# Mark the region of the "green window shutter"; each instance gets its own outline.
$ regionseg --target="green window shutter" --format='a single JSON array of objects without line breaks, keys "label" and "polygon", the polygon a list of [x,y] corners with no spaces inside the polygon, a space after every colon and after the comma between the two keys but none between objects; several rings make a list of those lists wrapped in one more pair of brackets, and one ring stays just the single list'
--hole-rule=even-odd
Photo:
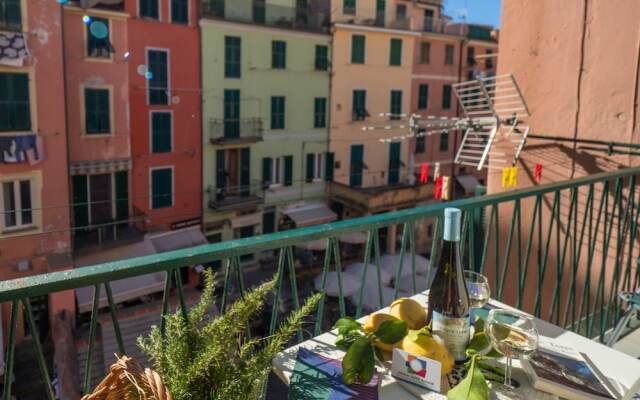
[{"label": "green window shutter", "polygon": [[366,90],[353,90],[352,111],[352,119],[355,121],[360,121],[365,120],[368,114],[366,107]]},{"label": "green window shutter", "polygon": [[[109,20],[104,18],[96,17],[92,17],[92,22],[86,25],[87,50],[87,54],[89,57],[100,58],[110,58],[113,48],[110,41]],[[96,37],[91,31],[91,25],[96,23],[103,23],[107,30],[107,35],[104,37]]]},{"label": "green window shutter", "polygon": [[241,38],[237,37],[225,36],[225,78],[241,78]]},{"label": "green window shutter", "polygon": [[440,135],[440,139],[439,150],[443,152],[448,151],[449,138],[449,134],[447,133],[443,133]]},{"label": "green window shutter", "polygon": [[188,0],[171,0],[171,17],[173,23],[182,24],[188,24],[189,11]]},{"label": "green window shutter", "polygon": [[286,42],[282,41],[272,41],[272,69],[286,69]]},{"label": "green window shutter", "polygon": [[422,110],[427,109],[428,105],[428,90],[429,88],[427,84],[420,84],[419,86],[418,101],[418,109]]},{"label": "green window shutter", "polygon": [[314,98],[314,128],[326,128],[326,118],[327,98]]},{"label": "green window shutter", "polygon": [[216,150],[216,182],[215,193],[217,199],[221,198],[223,191],[226,186],[225,159],[225,150]]},{"label": "green window shutter", "polygon": [[350,186],[355,186],[357,187],[362,185],[363,159],[364,146],[358,144],[356,145],[351,145],[350,175]]},{"label": "green window shutter", "polygon": [[352,35],[351,64],[365,64],[365,47],[366,39],[364,35]]},{"label": "green window shutter", "polygon": [[316,45],[315,50],[315,69],[321,71],[328,70],[328,46],[322,45]]},{"label": "green window shutter", "polygon": [[159,0],[139,0],[139,13],[141,17],[149,18],[154,19],[159,19]]},{"label": "green window shutter", "polygon": [[13,79],[12,74],[4,73],[0,73],[0,131],[12,131],[12,117],[14,113],[12,105],[14,97],[11,88]]},{"label": "green window shutter", "polygon": [[2,0],[0,3],[0,29],[4,30],[15,31],[20,31],[22,28],[22,19],[21,0]]},{"label": "green window shutter", "polygon": [[400,168],[400,162],[401,142],[394,142],[390,143],[389,152],[388,177],[388,184],[396,184],[399,182]]},{"label": "green window shutter", "polygon": [[250,148],[242,148],[240,152],[240,165],[241,163],[240,172],[240,177],[241,193],[246,196],[251,194],[250,168],[251,159],[250,158]]},{"label": "green window shutter", "polygon": [[271,184],[272,166],[272,158],[268,157],[266,157],[262,159],[262,176],[263,186],[267,187]]},{"label": "green window shutter", "polygon": [[0,131],[26,131],[31,129],[30,103],[29,96],[29,78],[28,74],[4,73],[0,73]]},{"label": "green window shutter", "polygon": [[265,212],[263,213],[262,234],[267,234],[275,232],[275,212]]},{"label": "green window shutter", "polygon": [[110,122],[110,111],[109,90],[105,89],[101,89],[97,91],[97,102],[98,118],[99,128],[101,132],[107,133],[111,131]]},{"label": "green window shutter", "polygon": [[88,134],[101,134],[110,133],[111,129],[110,124],[110,110],[109,89],[99,89],[85,88],[85,132]]},{"label": "green window shutter", "polygon": [[285,129],[285,98],[282,96],[272,96],[271,99],[271,129]]},{"label": "green window shutter", "polygon": [[390,40],[390,60],[389,62],[391,66],[400,66],[402,62],[402,39],[397,39],[395,38]]},{"label": "green window shutter", "polygon": [[126,221],[129,216],[128,184],[128,171],[119,171],[115,173],[115,181],[116,211],[116,221]]},{"label": "green window shutter", "polygon": [[418,154],[425,153],[426,147],[426,145],[425,136],[417,136],[416,139],[415,149],[415,153]]},{"label": "green window shutter", "polygon": [[453,65],[454,59],[454,46],[449,44],[448,44],[446,45],[445,46],[445,65]]},{"label": "green window shutter", "polygon": [[293,164],[293,156],[289,155],[284,157],[284,186],[291,186],[292,184]]},{"label": "green window shutter", "polygon": [[356,11],[356,0],[343,0],[343,12],[344,14],[355,15]]},{"label": "green window shutter", "polygon": [[97,99],[96,90],[92,89],[85,89],[84,93],[85,95],[85,131],[87,134],[98,133],[98,122],[96,113],[97,105]]},{"label": "green window shutter", "polygon": [[326,152],[325,155],[325,181],[333,181],[334,173],[334,153],[332,152]]},{"label": "green window shutter", "polygon": [[[72,178],[73,200],[73,227],[76,228],[84,227],[88,226],[89,222],[88,192],[88,180],[86,175],[74,175]],[[73,231],[77,234],[81,231],[78,230]]]},{"label": "green window shutter", "polygon": [[149,103],[154,105],[159,104],[168,104],[168,55],[166,51],[156,50],[148,50],[147,56],[148,60],[148,70],[151,79],[148,80],[149,95]]},{"label": "green window shutter", "polygon": [[152,170],[152,209],[171,207],[173,202],[172,196],[173,194],[172,169],[168,168]]},{"label": "green window shutter", "polygon": [[158,153],[171,152],[172,146],[172,117],[171,113],[165,112],[152,112],[152,153]]},{"label": "green window shutter", "polygon": [[390,111],[391,115],[390,119],[400,119],[402,112],[402,98],[403,92],[398,90],[392,90],[390,97]]},{"label": "green window shutter", "polygon": [[224,92],[224,138],[240,138],[240,90],[230,89],[226,89]]},{"label": "green window shutter", "polygon": [[313,180],[314,176],[315,158],[315,154],[313,153],[307,153],[306,158],[306,172],[305,181],[310,184]]},{"label": "green window shutter", "polygon": [[443,87],[442,108],[445,109],[450,109],[451,107],[451,98],[452,86],[450,85],[444,85]]}]

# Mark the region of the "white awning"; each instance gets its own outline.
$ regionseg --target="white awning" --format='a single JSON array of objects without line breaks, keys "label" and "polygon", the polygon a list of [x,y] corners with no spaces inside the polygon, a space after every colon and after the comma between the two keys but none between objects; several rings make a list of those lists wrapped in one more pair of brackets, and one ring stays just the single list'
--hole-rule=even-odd
[{"label": "white awning", "polygon": [[237,217],[231,219],[231,225],[233,229],[256,225],[260,224],[262,220],[262,213],[251,213],[253,214],[248,214]]},{"label": "white awning", "polygon": [[302,227],[331,222],[337,220],[337,214],[330,209],[323,203],[317,203],[315,204],[311,204],[289,209],[286,209],[282,212],[294,221],[297,227]]},{"label": "white awning", "polygon": [[475,192],[475,188],[479,185],[479,182],[475,176],[471,175],[459,175],[455,177],[458,182],[463,188],[466,194],[472,194]]},{"label": "white awning", "polygon": [[366,242],[367,240],[367,235],[363,233],[359,232],[352,232],[354,233],[345,234],[338,237],[338,239],[342,242],[352,244],[362,244]]},{"label": "white awning", "polygon": [[207,240],[201,231],[199,226],[195,226],[188,228],[168,232],[152,236],[149,239],[152,243],[157,253],[167,252],[169,251],[181,249],[207,244]]},{"label": "white awning", "polygon": [[296,247],[303,249],[310,250],[318,251],[325,250],[327,246],[327,239],[316,239],[318,240],[313,240],[308,242],[296,244]]}]

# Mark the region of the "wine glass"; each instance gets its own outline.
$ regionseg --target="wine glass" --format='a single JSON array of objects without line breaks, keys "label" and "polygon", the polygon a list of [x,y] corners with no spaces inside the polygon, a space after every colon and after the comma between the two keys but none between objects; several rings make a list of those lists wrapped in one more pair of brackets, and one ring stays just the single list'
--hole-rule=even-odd
[{"label": "wine glass", "polygon": [[483,275],[470,270],[464,270],[464,276],[465,284],[468,292],[469,300],[469,306],[473,308],[481,308],[489,301],[490,295],[490,289],[489,282],[486,276]]},{"label": "wine glass", "polygon": [[489,312],[485,326],[485,333],[493,347],[501,354],[506,357],[506,366],[504,383],[499,390],[505,393],[509,399],[520,399],[522,397],[513,392],[514,388],[511,378],[512,366],[512,360],[514,357],[519,358],[525,358],[534,353],[538,345],[538,333],[533,318],[520,312],[502,309],[493,309]]}]

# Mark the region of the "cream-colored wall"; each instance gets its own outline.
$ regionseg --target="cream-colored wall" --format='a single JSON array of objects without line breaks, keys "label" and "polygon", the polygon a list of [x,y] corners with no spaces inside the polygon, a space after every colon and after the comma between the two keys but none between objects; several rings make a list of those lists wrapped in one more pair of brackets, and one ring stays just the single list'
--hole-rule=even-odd
[{"label": "cream-colored wall", "polygon": [[[334,36],[333,65],[333,75],[331,99],[331,117],[330,146],[340,167],[335,169],[335,181],[346,184],[349,182],[350,144],[364,144],[364,161],[369,169],[363,171],[363,187],[385,185],[387,181],[389,143],[380,143],[379,139],[407,134],[407,129],[395,129],[387,131],[363,131],[363,126],[391,124],[388,118],[378,116],[379,113],[388,113],[390,109],[390,90],[403,90],[403,112],[410,112],[412,62],[413,58],[414,36],[408,33],[369,29],[353,26],[337,25]],[[371,117],[363,122],[352,122],[352,93],[354,89],[363,89],[367,91],[366,105]],[[351,64],[351,38],[353,34],[366,35],[365,64]],[[403,40],[401,66],[389,66],[390,39],[399,38]],[[406,139],[401,147],[401,159],[407,166],[408,148]],[[406,168],[402,167],[401,180],[406,176]],[[390,121],[395,124],[401,121]]]}]

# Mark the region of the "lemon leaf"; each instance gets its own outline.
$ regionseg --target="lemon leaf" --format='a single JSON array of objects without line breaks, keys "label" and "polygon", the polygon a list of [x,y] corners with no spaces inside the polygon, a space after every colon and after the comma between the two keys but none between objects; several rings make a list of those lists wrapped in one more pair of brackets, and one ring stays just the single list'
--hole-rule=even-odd
[{"label": "lemon leaf", "polygon": [[348,384],[353,384],[357,382],[368,383],[371,379],[375,370],[373,345],[370,338],[364,336],[355,340],[348,350],[342,361],[343,377],[343,381]]},{"label": "lemon leaf", "polygon": [[401,340],[407,335],[407,330],[405,322],[400,320],[388,320],[383,322],[375,332],[375,336],[379,339],[384,343],[389,344],[393,344]]},{"label": "lemon leaf", "polygon": [[448,391],[447,396],[447,400],[489,400],[489,390],[488,385],[484,376],[476,364],[476,357],[473,355],[466,377],[456,386]]},{"label": "lemon leaf", "polygon": [[333,329],[337,329],[339,334],[343,335],[347,335],[352,331],[361,330],[361,325],[354,319],[350,317],[343,317],[338,320],[333,327]]}]

